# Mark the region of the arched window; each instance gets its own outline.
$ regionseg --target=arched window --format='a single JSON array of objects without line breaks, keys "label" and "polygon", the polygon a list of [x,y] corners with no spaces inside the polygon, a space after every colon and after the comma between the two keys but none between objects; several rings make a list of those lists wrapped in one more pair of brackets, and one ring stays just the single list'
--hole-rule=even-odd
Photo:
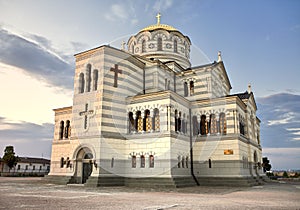
[{"label": "arched window", "polygon": [[165,78],[165,90],[169,90],[167,89],[168,87],[168,80],[169,79]]},{"label": "arched window", "polygon": [[209,164],[209,168],[212,168],[212,163],[211,159],[209,159],[208,164]]},{"label": "arched window", "polygon": [[211,114],[210,116],[209,123],[209,132],[212,134],[216,134],[217,132],[217,122],[215,114]]},{"label": "arched window", "polygon": [[179,154],[178,159],[177,165],[179,169],[181,166],[181,158]]},{"label": "arched window", "polygon": [[93,89],[95,92],[98,88],[98,71],[96,68],[93,72]]},{"label": "arched window", "polygon": [[157,40],[157,49],[158,51],[162,51],[162,39],[160,36]]},{"label": "arched window", "polygon": [[152,124],[150,114],[150,112],[147,108],[147,111],[146,109],[144,113],[143,126],[143,130],[146,131],[151,131],[152,127]]},{"label": "arched window", "polygon": [[145,156],[143,155],[141,155],[140,159],[141,157],[141,168],[145,168]]},{"label": "arched window", "polygon": [[150,168],[154,168],[154,157],[155,156],[151,155],[149,157],[149,166]]},{"label": "arched window", "polygon": [[70,134],[70,128],[71,130],[70,125],[70,121],[68,120],[67,119],[64,133],[64,137],[67,138],[69,138]]},{"label": "arched window", "polygon": [[134,53],[134,45],[133,43],[131,47],[132,53],[133,55]]},{"label": "arched window", "polygon": [[239,126],[240,134],[245,135],[245,125],[241,116],[239,118]]},{"label": "arched window", "polygon": [[253,154],[253,159],[254,163],[257,163],[258,161],[257,152],[255,150]]},{"label": "arched window", "polygon": [[156,107],[154,110],[153,120],[154,122],[153,128],[155,128],[152,130],[159,131],[160,129],[160,118],[159,111]]},{"label": "arched window", "polygon": [[90,92],[91,86],[91,64],[88,64],[86,70],[86,92]]},{"label": "arched window", "polygon": [[226,134],[227,130],[226,122],[225,113],[220,113],[219,120],[220,127],[219,125],[220,129],[220,133],[222,134]]},{"label": "arched window", "polygon": [[79,78],[79,93],[84,93],[84,89],[85,83],[84,74],[82,73],[80,73]]},{"label": "arched window", "polygon": [[64,133],[64,121],[62,121],[60,122],[59,135],[59,139],[63,139]]},{"label": "arched window", "polygon": [[183,155],[181,161],[182,168],[185,168],[185,159]]},{"label": "arched window", "polygon": [[174,39],[174,52],[177,53],[177,41],[178,40]]},{"label": "arched window", "polygon": [[141,115],[141,111],[137,111],[136,114],[136,130],[139,132],[143,131],[143,120]]},{"label": "arched window", "polygon": [[190,81],[190,94],[191,96],[194,95],[194,81]]},{"label": "arched window", "polygon": [[207,128],[206,115],[202,115],[201,117],[200,126],[200,134],[202,135],[206,135],[207,133]]},{"label": "arched window", "polygon": [[142,42],[142,53],[145,53],[146,51],[146,41],[144,39]]},{"label": "arched window", "polygon": [[70,162],[69,156],[68,158],[67,156],[66,163],[66,167],[69,168],[71,163]]},{"label": "arched window", "polygon": [[183,114],[181,122],[181,131],[182,133],[186,133],[186,125],[185,118],[185,114]]},{"label": "arched window", "polygon": [[112,158],[111,161],[111,168],[115,167],[114,166],[114,158]]},{"label": "arched window", "polygon": [[178,112],[179,111],[175,110],[175,131],[178,131]]},{"label": "arched window", "polygon": [[177,127],[177,131],[181,132],[182,131],[181,122],[182,124],[182,119],[181,112],[179,112],[178,120]]},{"label": "arched window", "polygon": [[197,116],[193,116],[192,120],[193,118],[193,135],[195,136],[199,134],[199,124],[197,118]]},{"label": "arched window", "polygon": [[64,158],[62,156],[60,162],[60,167],[63,168],[64,166]]},{"label": "arched window", "polygon": [[189,157],[187,155],[186,160],[186,167],[189,168]]},{"label": "arched window", "polygon": [[131,112],[130,111],[128,115],[129,121],[129,128],[128,126],[129,130],[129,133],[133,132],[134,130],[135,132],[134,122],[133,113]]},{"label": "arched window", "polygon": [[132,168],[136,168],[136,156],[132,156]]},{"label": "arched window", "polygon": [[184,95],[185,97],[188,96],[188,86],[187,82],[184,82]]}]

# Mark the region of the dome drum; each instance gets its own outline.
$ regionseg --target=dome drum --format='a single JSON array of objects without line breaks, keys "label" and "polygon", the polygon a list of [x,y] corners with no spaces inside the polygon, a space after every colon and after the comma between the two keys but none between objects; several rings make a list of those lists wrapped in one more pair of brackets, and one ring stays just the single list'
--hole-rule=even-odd
[{"label": "dome drum", "polygon": [[131,37],[127,43],[128,47],[128,51],[133,54],[135,54],[147,57],[155,57],[163,62],[170,61],[175,61],[180,64],[184,68],[189,68],[191,64],[189,60],[190,58],[190,47],[191,43],[188,37],[183,35],[177,31],[169,31],[161,29],[158,29],[151,32],[143,30],[136,35]]}]

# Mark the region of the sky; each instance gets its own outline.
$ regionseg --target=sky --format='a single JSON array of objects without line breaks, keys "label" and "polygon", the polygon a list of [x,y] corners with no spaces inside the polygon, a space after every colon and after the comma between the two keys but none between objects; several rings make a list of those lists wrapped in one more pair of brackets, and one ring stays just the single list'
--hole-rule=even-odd
[{"label": "sky", "polygon": [[300,87],[299,83],[300,71],[298,61],[300,57],[300,1],[296,0],[225,0],[154,0],[150,1],[126,0],[91,0],[87,1],[79,0],[66,1],[56,0],[0,0],[0,88],[1,92],[0,115],[0,150],[9,144],[14,145],[16,153],[20,156],[50,157],[53,134],[54,113],[52,109],[72,105],[74,62],[74,54],[105,44],[120,48],[120,43],[147,26],[156,23],[156,13],[161,12],[161,23],[173,26],[189,37],[192,43],[192,66],[208,63],[217,60],[217,54],[220,50],[232,87],[232,93],[244,92],[250,82],[259,107],[258,116],[262,121],[261,128],[261,136],[264,155],[269,157],[274,169],[300,168],[300,116],[299,103]]}]

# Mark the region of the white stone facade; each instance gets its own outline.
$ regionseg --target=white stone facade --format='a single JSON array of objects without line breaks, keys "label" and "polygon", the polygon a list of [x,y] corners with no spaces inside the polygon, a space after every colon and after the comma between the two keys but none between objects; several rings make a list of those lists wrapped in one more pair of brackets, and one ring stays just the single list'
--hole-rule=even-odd
[{"label": "white stone facade", "polygon": [[73,107],[55,109],[55,127],[52,151],[50,176],[66,176],[71,178],[67,182],[87,183],[98,178],[98,186],[101,178],[107,178],[105,182],[109,185],[110,177],[117,177],[124,180],[119,183],[127,185],[125,180],[140,178],[164,178],[193,177],[195,183],[205,177],[260,177],[261,149],[259,135],[260,122],[256,115],[256,106],[253,93],[249,91],[241,94],[230,94],[231,85],[224,66],[222,60],[202,66],[190,67],[189,55],[191,42],[189,38],[172,27],[158,23],[142,30],[136,35],[131,37],[128,42],[128,50],[121,50],[108,46],[102,46],[75,55],[76,65],[74,80],[74,90]]}]

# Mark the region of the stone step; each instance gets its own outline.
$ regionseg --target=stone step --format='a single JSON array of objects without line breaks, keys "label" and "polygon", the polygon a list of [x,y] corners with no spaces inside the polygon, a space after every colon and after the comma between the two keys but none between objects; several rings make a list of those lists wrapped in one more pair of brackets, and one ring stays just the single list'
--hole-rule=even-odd
[{"label": "stone step", "polygon": [[60,176],[48,175],[42,178],[42,182],[56,184],[60,185],[64,185],[68,184],[71,178],[71,176]]},{"label": "stone step", "polygon": [[116,176],[110,177],[103,177],[99,176],[101,177],[89,177],[86,182],[85,185],[87,187],[91,187],[108,186],[124,186],[124,178],[122,177],[114,177]]},{"label": "stone step", "polygon": [[151,188],[155,187],[156,188],[174,188],[185,187],[196,186],[196,184],[192,177],[175,177],[177,178],[172,177],[170,178],[126,178],[125,181],[125,186],[132,187],[136,187]]},{"label": "stone step", "polygon": [[224,177],[197,177],[197,179],[200,185],[207,186],[251,186],[260,185],[260,182],[256,178],[248,177],[243,178],[237,177],[230,178]]}]

